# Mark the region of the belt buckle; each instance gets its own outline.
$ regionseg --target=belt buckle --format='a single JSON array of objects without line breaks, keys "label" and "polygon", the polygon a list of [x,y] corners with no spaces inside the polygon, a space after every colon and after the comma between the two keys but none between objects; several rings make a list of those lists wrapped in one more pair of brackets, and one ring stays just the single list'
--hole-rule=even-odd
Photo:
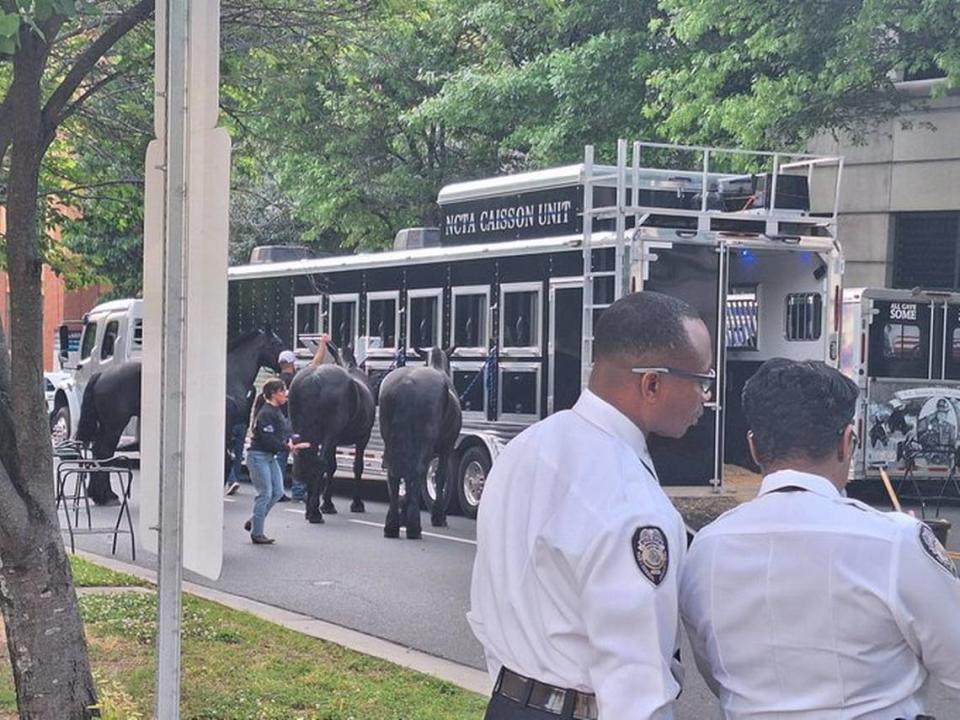
[{"label": "belt buckle", "polygon": [[598,709],[595,695],[578,692],[575,695],[574,707],[572,717],[576,720],[597,720],[598,716]]},{"label": "belt buckle", "polygon": [[566,697],[567,691],[563,689],[534,680],[530,696],[527,702],[527,706],[553,714],[558,715],[562,714]]}]

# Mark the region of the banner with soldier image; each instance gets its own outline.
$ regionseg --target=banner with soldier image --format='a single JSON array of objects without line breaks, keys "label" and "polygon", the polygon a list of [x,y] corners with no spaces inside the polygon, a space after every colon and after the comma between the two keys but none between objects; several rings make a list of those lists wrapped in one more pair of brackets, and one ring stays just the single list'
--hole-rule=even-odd
[{"label": "banner with soldier image", "polygon": [[903,475],[909,468],[919,477],[929,474],[941,476],[954,466],[960,445],[960,384],[948,381],[923,381],[923,386],[917,387],[917,380],[872,380],[869,385],[863,444],[866,468],[883,463],[891,475]]}]

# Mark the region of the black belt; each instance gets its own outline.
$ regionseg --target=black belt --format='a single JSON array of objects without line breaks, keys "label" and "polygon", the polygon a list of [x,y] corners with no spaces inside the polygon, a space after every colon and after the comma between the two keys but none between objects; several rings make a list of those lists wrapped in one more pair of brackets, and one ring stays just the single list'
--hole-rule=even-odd
[{"label": "black belt", "polygon": [[598,711],[595,695],[574,690],[561,688],[526,677],[502,667],[494,689],[494,694],[499,694],[521,705],[572,720],[598,720]]}]

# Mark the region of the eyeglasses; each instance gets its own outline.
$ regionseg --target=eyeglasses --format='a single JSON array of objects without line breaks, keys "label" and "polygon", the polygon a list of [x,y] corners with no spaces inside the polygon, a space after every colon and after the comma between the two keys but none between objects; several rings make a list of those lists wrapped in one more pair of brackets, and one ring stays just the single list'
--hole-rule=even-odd
[{"label": "eyeglasses", "polygon": [[839,431],[838,435],[842,436],[848,426],[852,429],[850,435],[852,443],[852,449],[857,449],[860,444],[860,439],[858,434],[854,428],[853,429],[852,423],[842,427]]},{"label": "eyeglasses", "polygon": [[638,374],[653,373],[674,375],[683,378],[695,380],[699,382],[701,390],[704,394],[708,393],[716,380],[716,371],[712,368],[706,373],[696,373],[669,367],[633,367],[632,372]]}]

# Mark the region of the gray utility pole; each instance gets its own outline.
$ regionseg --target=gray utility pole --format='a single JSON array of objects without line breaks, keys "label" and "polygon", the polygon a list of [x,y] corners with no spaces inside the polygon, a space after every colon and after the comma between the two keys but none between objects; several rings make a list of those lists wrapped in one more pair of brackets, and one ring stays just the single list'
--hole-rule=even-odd
[{"label": "gray utility pole", "polygon": [[184,384],[185,276],[184,248],[187,238],[187,86],[186,75],[188,55],[187,41],[189,27],[188,0],[167,0],[166,48],[166,180],[164,188],[165,216],[161,344],[160,457],[160,527],[159,540],[156,717],[161,720],[179,719],[181,660],[181,625],[183,480],[184,474],[183,432],[184,426]]}]

